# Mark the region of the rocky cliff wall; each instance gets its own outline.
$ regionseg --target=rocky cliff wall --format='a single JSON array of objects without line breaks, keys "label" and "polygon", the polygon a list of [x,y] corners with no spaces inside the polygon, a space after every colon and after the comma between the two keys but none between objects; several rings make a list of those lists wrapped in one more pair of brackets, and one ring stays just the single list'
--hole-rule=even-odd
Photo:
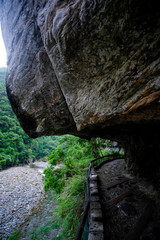
[{"label": "rocky cliff wall", "polygon": [[[143,158],[143,162],[150,151],[157,150],[155,158],[157,167],[160,151],[160,147],[155,138],[159,139],[160,120],[160,13],[157,0],[125,0],[121,1],[115,0],[46,0],[38,1],[24,0],[20,1],[14,0],[1,0],[1,23],[8,56],[7,91],[12,107],[25,131],[32,137],[36,137],[44,135],[61,134],[69,133],[83,137],[99,136],[119,140],[125,147],[129,166],[137,165],[131,169],[139,169],[139,155]],[[135,147],[137,151],[133,151],[134,146],[142,142],[146,153],[144,158],[140,147]]]}]

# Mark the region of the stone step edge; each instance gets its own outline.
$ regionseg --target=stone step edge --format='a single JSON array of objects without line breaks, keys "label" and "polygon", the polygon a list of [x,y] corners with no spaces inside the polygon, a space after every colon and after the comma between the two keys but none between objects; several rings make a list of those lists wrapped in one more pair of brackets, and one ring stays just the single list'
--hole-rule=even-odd
[{"label": "stone step edge", "polygon": [[90,198],[90,202],[89,221],[89,233],[88,240],[104,240],[104,230],[103,225],[102,210],[100,202],[99,194],[98,189],[98,176],[93,166],[91,169],[89,177],[89,184]]}]

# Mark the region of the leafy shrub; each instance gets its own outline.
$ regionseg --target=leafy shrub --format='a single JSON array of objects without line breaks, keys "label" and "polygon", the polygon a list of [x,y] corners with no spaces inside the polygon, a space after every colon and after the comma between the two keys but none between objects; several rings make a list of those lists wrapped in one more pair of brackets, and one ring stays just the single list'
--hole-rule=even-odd
[{"label": "leafy shrub", "polygon": [[57,216],[59,220],[59,225],[63,228],[60,238],[66,237],[66,239],[74,239],[80,221],[80,217],[83,210],[84,196],[84,184],[86,180],[86,176],[83,174],[81,175],[75,175],[70,179],[68,179],[63,191],[59,196],[58,201],[59,201],[59,205],[56,211],[57,211]]},{"label": "leafy shrub", "polygon": [[[58,239],[65,239],[70,240],[74,239],[80,220],[81,215],[83,210],[84,194],[84,184],[86,180],[87,176],[88,165],[95,157],[99,157],[101,154],[105,155],[113,153],[100,148],[105,144],[99,139],[91,139],[91,141],[87,141],[74,136],[66,135],[58,138],[55,144],[52,152],[50,156],[48,157],[50,165],[45,171],[45,189],[53,188],[57,194],[57,199],[59,203],[56,216],[58,217],[57,224],[62,227],[62,231],[60,235],[55,238]],[[61,163],[58,169],[54,170],[54,164]],[[116,157],[119,156],[118,153],[114,153]]]},{"label": "leafy shrub", "polygon": [[18,240],[19,238],[20,232],[18,228],[15,228],[12,233],[8,240]]},{"label": "leafy shrub", "polygon": [[[55,192],[59,194],[57,196],[59,203],[59,205],[57,209],[58,223],[63,229],[61,235],[56,239],[60,239],[64,237],[67,239],[74,239],[77,228],[80,221],[80,217],[83,209],[84,195],[84,184],[86,180],[88,167],[90,161],[94,159],[94,154],[92,150],[92,145],[90,141],[87,141],[73,136],[68,135],[60,137],[54,149],[49,157],[50,162],[50,166],[45,171],[45,189],[54,188]],[[56,163],[61,163],[61,167],[55,170],[53,165]]]},{"label": "leafy shrub", "polygon": [[65,184],[65,173],[63,167],[62,169],[58,169],[54,170],[53,169],[52,167],[48,167],[44,172],[45,176],[45,182],[44,186],[45,190],[52,188],[54,188],[54,189],[56,193],[60,193],[62,190]]},{"label": "leafy shrub", "polygon": [[55,165],[63,160],[64,156],[64,153],[62,149],[61,148],[57,148],[54,152],[53,150],[52,152],[48,158],[50,160],[50,164]]}]

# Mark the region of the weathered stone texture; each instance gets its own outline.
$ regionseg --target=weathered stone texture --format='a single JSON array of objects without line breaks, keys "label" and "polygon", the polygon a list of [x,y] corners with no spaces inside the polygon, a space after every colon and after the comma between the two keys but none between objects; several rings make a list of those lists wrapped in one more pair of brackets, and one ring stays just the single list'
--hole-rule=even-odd
[{"label": "weathered stone texture", "polygon": [[[160,47],[160,23],[159,12],[155,1],[113,1],[100,0],[89,1],[84,0],[78,1],[44,1],[38,2],[9,0],[1,1],[2,13],[2,27],[8,54],[8,66],[7,89],[13,108],[24,128],[31,136],[38,136],[46,134],[61,134],[67,132],[76,133],[75,123],[78,131],[87,130],[92,134],[92,127],[104,128],[121,123],[154,120],[160,120],[159,102],[160,96]],[[33,123],[27,126],[28,121]]]},{"label": "weathered stone texture", "polygon": [[[40,1],[22,0],[1,0],[1,23],[8,56],[7,90],[13,109],[26,132],[32,137],[47,135],[69,133],[85,137],[97,136],[108,137],[121,141],[126,146],[127,136],[132,134],[136,126],[153,126],[156,122],[159,130],[160,112],[160,14],[157,0],[126,0],[122,1],[114,0],[44,0]],[[149,130],[151,136],[153,132]]]},{"label": "weathered stone texture", "polygon": [[36,24],[37,12],[40,6],[33,4],[33,1],[23,1],[19,3],[16,1],[6,1],[1,4],[4,10],[2,13],[2,25],[4,36],[4,41],[6,38],[6,42],[8,57],[7,92],[14,111],[16,114],[23,128],[31,137],[35,137],[43,135],[62,134],[76,130],[75,124],[66,104],[64,97],[61,90],[51,63],[45,50],[38,25]]}]

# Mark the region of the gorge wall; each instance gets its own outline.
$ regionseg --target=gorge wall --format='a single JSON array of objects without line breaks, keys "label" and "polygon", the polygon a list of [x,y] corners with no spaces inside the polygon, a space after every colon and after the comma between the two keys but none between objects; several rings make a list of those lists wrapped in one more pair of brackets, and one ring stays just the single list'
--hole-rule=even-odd
[{"label": "gorge wall", "polygon": [[115,140],[121,143],[125,149],[128,169],[153,180],[160,186],[160,165],[159,161],[160,155],[160,13],[157,1],[153,0],[74,0],[43,0],[39,1],[29,0],[0,0],[1,25],[8,56],[7,85],[7,92],[13,109],[22,126],[29,136],[34,137],[45,135],[64,134],[68,133],[87,138],[98,136]]}]

